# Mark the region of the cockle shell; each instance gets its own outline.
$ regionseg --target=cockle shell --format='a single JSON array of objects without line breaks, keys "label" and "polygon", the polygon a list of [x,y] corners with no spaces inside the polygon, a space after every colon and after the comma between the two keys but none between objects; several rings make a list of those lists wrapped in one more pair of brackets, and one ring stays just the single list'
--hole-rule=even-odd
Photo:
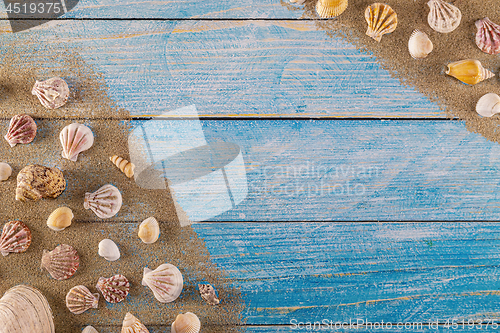
[{"label": "cockle shell", "polygon": [[8,179],[10,177],[12,173],[12,169],[9,164],[1,162],[0,163],[0,181],[4,181]]},{"label": "cockle shell", "polygon": [[73,123],[63,128],[63,129],[60,133],[60,141],[63,148],[62,157],[70,160],[74,162],[77,161],[78,154],[89,149],[93,145],[94,137],[92,131],[86,126],[82,124],[77,123]]},{"label": "cockle shell", "polygon": [[475,23],[477,30],[476,37],[475,41],[477,46],[485,53],[494,55],[500,53],[500,25],[493,23],[487,16],[484,19],[476,21]]},{"label": "cockle shell", "polygon": [[87,326],[87,328],[86,326],[82,332],[83,333],[100,333],[92,326]]},{"label": "cockle shell", "polygon": [[421,58],[425,58],[433,49],[433,43],[425,33],[418,30],[414,30],[410,37],[408,44],[409,54],[415,59]]},{"label": "cockle shell", "polygon": [[380,3],[374,3],[366,8],[365,13],[365,18],[368,24],[368,28],[365,34],[379,42],[381,41],[382,35],[387,34],[392,32],[396,29],[397,25],[397,15],[392,8],[388,5]]},{"label": "cockle shell", "polygon": [[346,9],[348,5],[348,0],[319,0],[316,4],[316,10],[319,16],[323,18],[328,18],[335,17],[343,13]]},{"label": "cockle shell", "polygon": [[62,231],[67,227],[71,225],[71,222],[74,216],[72,210],[67,207],[59,207],[50,214],[47,220],[47,226],[51,229],[55,231]]},{"label": "cockle shell", "polygon": [[129,312],[125,315],[123,322],[121,333],[149,333],[148,329],[133,315]]},{"label": "cockle shell", "polygon": [[120,252],[118,247],[112,240],[108,239],[104,239],[99,243],[98,250],[98,254],[102,257],[109,261],[115,261],[119,259],[120,257]]},{"label": "cockle shell", "polygon": [[461,12],[457,7],[441,0],[431,0],[426,3],[430,9],[428,16],[428,23],[431,28],[436,31],[442,33],[447,33],[451,32],[456,29],[459,25],[462,17]]},{"label": "cockle shell", "polygon": [[494,115],[495,114],[500,113],[500,96],[494,93],[490,93],[483,95],[478,101],[476,105],[476,112],[483,117],[490,117]]},{"label": "cockle shell", "polygon": [[91,209],[98,217],[103,218],[110,218],[117,214],[121,207],[122,203],[122,197],[119,190],[115,186],[108,184],[103,186],[96,191],[92,193],[86,193],[84,201],[84,209]]},{"label": "cockle shell", "polygon": [[144,243],[149,244],[156,242],[159,237],[160,233],[160,230],[159,225],[157,221],[154,217],[149,217],[142,222],[139,227],[138,236]]},{"label": "cockle shell", "polygon": [[446,74],[454,77],[466,84],[473,85],[490,78],[495,76],[495,74],[484,68],[478,60],[467,59],[465,60],[459,61],[448,64],[448,68]]},{"label": "cockle shell", "polygon": [[129,293],[130,285],[128,280],[124,275],[118,274],[108,278],[99,277],[96,287],[102,293],[107,302],[112,303],[117,303],[123,301]]},{"label": "cockle shell", "polygon": [[39,165],[30,165],[25,167],[18,173],[17,177],[16,200],[26,201],[28,199],[35,201],[41,198],[55,198],[61,194],[66,188],[66,182],[62,173],[59,169],[54,167],[52,168],[46,167]]},{"label": "cockle shell", "polygon": [[98,308],[99,293],[91,293],[89,289],[82,285],[79,285],[74,287],[67,293],[66,298],[66,306],[72,313],[76,314],[80,314],[92,308]]},{"label": "cockle shell", "polygon": [[65,105],[69,96],[69,89],[67,83],[63,79],[56,77],[43,81],[36,81],[36,82],[32,90],[32,94],[37,96],[39,100],[43,106],[49,109],[55,109]]},{"label": "cockle shell", "polygon": [[2,233],[0,237],[0,252],[3,256],[7,256],[10,253],[19,253],[24,252],[27,250],[31,243],[32,238],[30,229],[21,221],[9,221],[3,226]]},{"label": "cockle shell", "polygon": [[201,328],[201,323],[199,319],[195,314],[190,312],[186,312],[185,314],[179,314],[176,318],[171,327],[171,333],[199,333]]},{"label": "cockle shell", "polygon": [[79,266],[79,257],[76,250],[72,246],[65,244],[61,244],[51,251],[44,250],[41,261],[41,269],[45,269],[50,273],[51,277],[57,280],[64,280],[69,278],[74,275],[77,270]]},{"label": "cockle shell", "polygon": [[18,143],[26,144],[32,142],[36,135],[37,130],[37,126],[34,120],[30,116],[25,114],[17,115],[11,118],[8,131],[4,137],[12,148]]},{"label": "cockle shell", "polygon": [[132,163],[116,155],[114,155],[109,158],[128,178],[131,178],[134,174],[135,165]]},{"label": "cockle shell", "polygon": [[220,302],[216,295],[215,289],[209,284],[199,284],[198,286],[201,297],[209,304],[212,305],[218,305]]},{"label": "cockle shell", "polygon": [[167,264],[162,264],[154,270],[145,267],[142,281],[142,285],[151,288],[156,299],[162,303],[168,303],[173,301],[178,298],[182,291],[183,285],[183,278],[181,273],[175,265]]}]

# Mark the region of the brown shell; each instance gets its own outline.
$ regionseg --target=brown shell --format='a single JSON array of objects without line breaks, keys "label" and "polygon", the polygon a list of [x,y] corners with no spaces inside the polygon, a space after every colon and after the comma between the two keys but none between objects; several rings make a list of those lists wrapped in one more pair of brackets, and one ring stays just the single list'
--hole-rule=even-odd
[{"label": "brown shell", "polygon": [[135,165],[127,160],[119,156],[115,155],[114,155],[110,157],[111,162],[114,164],[129,178],[131,178],[134,174]]},{"label": "brown shell", "polygon": [[54,279],[59,280],[64,280],[69,278],[74,275],[77,270],[79,266],[79,257],[76,250],[72,246],[65,244],[61,244],[51,251],[44,250],[43,253],[41,263],[41,268],[44,269],[45,268]]},{"label": "brown shell", "polygon": [[18,143],[26,144],[32,142],[36,136],[37,130],[37,126],[33,118],[25,114],[17,115],[11,118],[8,131],[4,137],[10,145],[12,148]]},{"label": "brown shell", "polygon": [[215,289],[209,284],[199,284],[198,286],[201,297],[210,305],[218,305],[220,302],[216,295]]},{"label": "brown shell", "polygon": [[102,294],[108,303],[118,303],[124,300],[129,293],[130,285],[128,280],[124,275],[118,274],[108,278],[99,277],[96,287]]},{"label": "brown shell", "polygon": [[66,188],[66,182],[62,173],[59,169],[54,167],[52,168],[39,165],[29,165],[22,169],[19,173],[17,177],[16,200],[26,201],[27,199],[35,201],[41,198],[55,198],[61,194]]},{"label": "brown shell", "polygon": [[74,287],[67,293],[66,298],[66,306],[72,313],[76,314],[80,314],[92,308],[97,308],[98,304],[99,294],[95,293],[91,293],[89,289],[82,285],[79,285]]},{"label": "brown shell", "polygon": [[19,221],[10,221],[5,224],[3,228],[2,233],[0,237],[0,252],[4,257],[10,253],[18,253],[25,252],[31,244],[31,231],[23,222]]}]

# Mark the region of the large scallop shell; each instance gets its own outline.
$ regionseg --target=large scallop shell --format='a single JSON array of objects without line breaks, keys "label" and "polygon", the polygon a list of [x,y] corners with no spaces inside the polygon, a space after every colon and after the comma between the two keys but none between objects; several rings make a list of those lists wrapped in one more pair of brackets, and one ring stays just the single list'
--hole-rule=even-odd
[{"label": "large scallop shell", "polygon": [[433,50],[433,43],[425,33],[418,30],[414,30],[410,37],[408,44],[408,48],[411,56],[415,59],[424,58]]},{"label": "large scallop shell", "polygon": [[3,256],[7,256],[10,253],[19,253],[24,252],[27,250],[31,243],[32,238],[30,229],[21,221],[9,221],[3,226],[2,233],[0,237],[0,252]]},{"label": "large scallop shell", "polygon": [[96,191],[92,193],[86,193],[84,201],[84,209],[91,209],[98,217],[103,218],[110,218],[117,214],[121,207],[122,203],[122,197],[119,190],[115,186],[108,184],[103,186]]},{"label": "large scallop shell", "polygon": [[171,333],[199,333],[201,328],[201,323],[199,319],[195,314],[190,312],[186,312],[185,314],[179,314],[176,318],[171,327]]},{"label": "large scallop shell", "polygon": [[133,315],[129,312],[127,312],[124,318],[121,333],[149,333],[148,329]]},{"label": "large scallop shell", "polygon": [[487,16],[484,19],[476,21],[475,23],[477,30],[476,37],[475,41],[477,46],[485,53],[494,55],[500,53],[500,26],[491,21]]},{"label": "large scallop shell", "polygon": [[468,59],[448,64],[448,68],[446,74],[454,77],[466,84],[474,85],[484,80],[491,78],[495,76],[495,74],[484,68],[478,60]]},{"label": "large scallop shell", "polygon": [[85,327],[83,331],[81,332],[84,333],[99,333],[94,327],[89,325],[90,326]]},{"label": "large scallop shell", "polygon": [[380,3],[374,3],[366,8],[365,13],[365,18],[368,24],[368,28],[366,34],[378,42],[380,42],[382,35],[387,34],[392,32],[396,29],[397,25],[397,15],[392,8],[388,5]]},{"label": "large scallop shell", "polygon": [[323,18],[328,18],[335,17],[343,13],[346,9],[348,5],[348,0],[319,0],[316,4],[316,10],[319,16]]},{"label": "large scallop shell", "polygon": [[99,293],[91,293],[89,289],[82,285],[79,285],[74,287],[67,293],[66,298],[66,306],[72,313],[76,314],[80,314],[92,308],[98,308]]},{"label": "large scallop shell", "polygon": [[441,0],[431,0],[426,3],[430,9],[428,16],[428,23],[431,28],[436,31],[442,33],[447,33],[451,32],[456,29],[459,25],[462,17],[461,12],[457,7]]},{"label": "large scallop shell", "polygon": [[64,280],[69,278],[74,275],[77,270],[79,266],[79,257],[76,250],[72,246],[65,244],[61,244],[51,251],[44,250],[41,261],[41,268],[47,270],[51,276],[53,278],[57,280]]},{"label": "large scallop shell", "polygon": [[199,284],[198,286],[201,297],[209,304],[212,305],[217,305],[221,302],[220,301],[217,297],[215,290],[210,284]]},{"label": "large scallop shell", "polygon": [[0,181],[4,181],[8,179],[10,177],[12,173],[12,169],[9,164],[1,162],[0,163]]},{"label": "large scallop shell", "polygon": [[168,303],[177,299],[182,291],[183,285],[183,278],[181,273],[175,265],[167,264],[162,264],[154,270],[145,267],[143,276],[142,285],[147,286],[152,290],[156,299],[162,303]]},{"label": "large scallop shell", "polygon": [[17,115],[11,118],[9,126],[8,133],[4,137],[10,145],[12,148],[18,143],[26,144],[32,142],[36,135],[37,130],[37,126],[34,120],[30,116],[25,114]]},{"label": "large scallop shell", "polygon": [[142,222],[139,227],[138,236],[144,243],[149,244],[156,242],[159,237],[160,233],[160,230],[158,222],[154,217],[149,217]]},{"label": "large scallop shell", "polygon": [[58,108],[62,106],[66,103],[69,96],[69,89],[67,83],[63,79],[56,77],[43,81],[36,81],[36,82],[32,90],[32,94],[37,96],[39,100],[43,106],[49,109],[54,109]]},{"label": "large scallop shell", "polygon": [[60,133],[60,141],[63,148],[62,157],[70,160],[74,162],[77,161],[78,154],[92,147],[94,141],[94,137],[92,131],[86,126],[82,124],[77,123],[73,123],[63,128],[63,129]]},{"label": "large scallop shell", "polygon": [[41,198],[55,198],[61,194],[66,188],[66,182],[62,173],[57,167],[50,168],[39,165],[29,165],[22,169],[17,176],[16,200],[26,201],[28,199],[35,201]]},{"label": "large scallop shell", "polygon": [[123,158],[116,155],[114,155],[110,157],[111,162],[114,164],[129,178],[133,177],[134,173],[135,165],[127,160]]},{"label": "large scallop shell", "polygon": [[102,293],[107,302],[112,303],[117,303],[123,301],[129,293],[130,285],[128,280],[124,275],[118,274],[108,278],[99,277],[96,287]]},{"label": "large scallop shell", "polygon": [[74,216],[71,209],[67,207],[59,207],[50,214],[47,220],[47,226],[55,231],[62,231],[67,227],[71,225],[71,222]]},{"label": "large scallop shell", "polygon": [[498,113],[500,113],[500,96],[494,93],[489,93],[484,95],[478,100],[478,101],[476,105],[476,112],[483,117],[490,117]]},{"label": "large scallop shell", "polygon": [[108,239],[104,239],[99,243],[98,248],[98,254],[102,257],[109,261],[115,261],[119,259],[120,257],[120,252],[118,247],[112,240]]}]

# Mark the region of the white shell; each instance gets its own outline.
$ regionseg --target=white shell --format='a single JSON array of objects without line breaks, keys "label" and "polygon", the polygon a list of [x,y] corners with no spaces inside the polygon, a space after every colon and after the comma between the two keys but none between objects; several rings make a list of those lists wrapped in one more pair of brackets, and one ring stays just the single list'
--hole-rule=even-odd
[{"label": "white shell", "polygon": [[77,123],[73,123],[63,128],[63,129],[60,133],[60,141],[63,148],[62,157],[68,159],[72,161],[77,161],[78,154],[83,151],[87,150],[93,145],[94,139],[92,131],[87,126]]},{"label": "white shell", "polygon": [[58,77],[54,77],[44,81],[36,81],[36,82],[32,90],[32,94],[37,96],[39,100],[43,106],[49,109],[54,109],[58,108],[62,106],[66,103],[69,96],[69,89],[67,83],[62,79]]},{"label": "white shell", "polygon": [[408,44],[409,54],[415,59],[421,58],[425,58],[433,49],[433,43],[425,33],[418,30],[414,30],[410,37]]},{"label": "white shell", "polygon": [[0,163],[0,181],[4,181],[8,179],[10,177],[12,173],[12,169],[9,164],[1,162]]},{"label": "white shell", "polygon": [[159,237],[160,233],[159,225],[157,221],[154,217],[149,217],[142,222],[139,227],[138,235],[139,237],[144,243],[149,244],[156,242]]},{"label": "white shell", "polygon": [[100,333],[92,326],[87,326],[87,328],[86,326],[82,332],[83,333]]},{"label": "white shell", "polygon": [[428,16],[428,23],[431,28],[436,31],[442,33],[447,33],[451,32],[456,29],[459,25],[462,17],[461,12],[457,7],[441,0],[431,0],[426,3],[430,9]]},{"label": "white shell", "polygon": [[115,261],[119,259],[120,257],[120,252],[118,247],[112,240],[108,239],[104,239],[99,243],[99,247],[98,254],[105,259],[109,261]]},{"label": "white shell", "polygon": [[183,278],[181,273],[176,266],[169,264],[162,264],[154,270],[154,271],[148,268],[144,268],[144,272],[143,276],[142,285],[147,286],[152,290],[156,299],[162,303],[168,303],[177,299],[182,291],[183,285]]},{"label": "white shell", "polygon": [[145,326],[133,315],[129,312],[124,317],[121,333],[149,333],[149,332]]},{"label": "white shell", "polygon": [[495,114],[500,113],[500,96],[494,93],[489,93],[484,95],[478,100],[478,101],[476,105],[476,112],[480,115],[484,117],[490,117],[494,115]]},{"label": "white shell", "polygon": [[108,184],[103,186],[96,191],[92,193],[86,193],[84,201],[84,209],[91,209],[98,217],[103,218],[110,218],[117,214],[121,207],[122,203],[122,197],[119,190],[115,186]]},{"label": "white shell", "polygon": [[190,312],[186,312],[185,314],[179,314],[176,318],[171,327],[171,333],[199,333],[201,328],[201,323],[199,319],[195,314]]}]

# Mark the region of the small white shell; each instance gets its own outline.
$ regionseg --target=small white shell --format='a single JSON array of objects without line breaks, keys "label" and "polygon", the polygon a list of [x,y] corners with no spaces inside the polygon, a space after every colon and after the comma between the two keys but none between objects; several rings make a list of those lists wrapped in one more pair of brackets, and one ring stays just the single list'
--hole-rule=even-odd
[{"label": "small white shell", "polygon": [[431,28],[436,31],[442,33],[447,33],[451,32],[457,28],[460,24],[462,15],[460,10],[455,6],[441,0],[429,0],[427,3],[430,9],[428,16],[428,23]]},{"label": "small white shell", "polygon": [[62,157],[70,160],[74,162],[76,161],[79,153],[89,149],[93,145],[94,139],[92,131],[87,126],[77,123],[73,123],[63,128],[63,129],[60,133],[60,141],[63,148]]},{"label": "small white shell", "polygon": [[9,164],[1,162],[0,163],[0,181],[4,181],[8,179],[10,177],[12,173],[12,169]]},{"label": "small white shell", "polygon": [[171,333],[199,333],[201,328],[201,323],[199,319],[195,314],[190,312],[186,312],[185,314],[179,314],[176,318],[171,327]]},{"label": "small white shell", "polygon": [[144,243],[149,244],[156,242],[159,237],[160,233],[159,225],[157,221],[154,217],[149,217],[142,222],[139,227],[138,235],[139,237]]},{"label": "small white shell", "polygon": [[82,332],[83,333],[100,333],[92,326],[87,326],[87,328],[86,326]]},{"label": "small white shell", "polygon": [[433,49],[433,43],[425,33],[418,30],[414,30],[410,37],[408,44],[409,53],[414,59],[425,58]]},{"label": "small white shell", "polygon": [[169,264],[162,264],[154,270],[145,267],[143,276],[142,285],[149,287],[152,291],[156,299],[162,303],[169,303],[178,298],[182,291],[183,285],[183,278],[181,273],[176,266]]},{"label": "small white shell", "polygon": [[120,192],[114,185],[108,184],[103,186],[96,191],[92,193],[86,193],[84,200],[84,209],[91,209],[98,217],[103,218],[110,218],[117,214],[121,207],[122,203],[122,197]]},{"label": "small white shell", "polygon": [[129,312],[124,317],[121,333],[149,333],[149,332],[145,326],[133,315]]},{"label": "small white shell", "polygon": [[476,105],[476,112],[480,115],[484,117],[490,117],[494,115],[495,114],[500,113],[500,96],[494,93],[489,93],[484,95],[478,100],[478,101]]},{"label": "small white shell", "polygon": [[112,240],[108,239],[104,239],[99,243],[99,247],[98,254],[102,257],[109,261],[115,261],[119,259],[120,257],[120,252],[118,247]]}]

